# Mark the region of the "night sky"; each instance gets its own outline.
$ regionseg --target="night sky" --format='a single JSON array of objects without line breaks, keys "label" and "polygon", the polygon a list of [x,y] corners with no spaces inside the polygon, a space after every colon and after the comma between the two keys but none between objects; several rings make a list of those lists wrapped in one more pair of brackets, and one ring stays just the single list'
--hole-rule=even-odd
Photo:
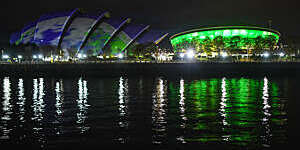
[{"label": "night sky", "polygon": [[80,8],[88,12],[103,11],[105,10],[110,12],[112,17],[131,17],[135,23],[147,24],[151,25],[151,28],[165,31],[172,35],[178,32],[199,27],[223,25],[254,25],[264,27],[268,27],[268,20],[272,19],[272,27],[277,30],[278,30],[285,36],[300,36],[300,6],[296,4],[296,0],[284,0],[280,1],[276,0],[150,0],[81,0],[79,1],[75,0],[71,1],[65,0],[36,0],[38,1],[28,0],[17,1],[11,0],[2,0],[0,6],[0,14],[1,18],[0,31],[1,44],[8,42],[10,34],[21,29],[28,22],[38,19],[41,14],[71,10],[75,8]]}]

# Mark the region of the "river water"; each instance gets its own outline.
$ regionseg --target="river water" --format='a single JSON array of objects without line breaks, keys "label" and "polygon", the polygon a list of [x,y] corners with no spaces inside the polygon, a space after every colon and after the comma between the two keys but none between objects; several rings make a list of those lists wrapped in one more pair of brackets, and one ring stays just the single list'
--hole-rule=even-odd
[{"label": "river water", "polygon": [[0,144],[21,145],[40,148],[57,148],[68,145],[111,145],[123,143],[128,144],[168,145],[174,147],[181,145],[194,145],[206,147],[213,147],[219,145],[225,146],[225,148],[269,148],[288,143],[287,133],[288,125],[287,104],[288,104],[292,80],[286,77],[274,78],[265,76],[257,77],[186,77],[140,76],[130,77],[126,76],[114,77],[75,77],[71,78],[45,77],[8,77],[0,77]]}]

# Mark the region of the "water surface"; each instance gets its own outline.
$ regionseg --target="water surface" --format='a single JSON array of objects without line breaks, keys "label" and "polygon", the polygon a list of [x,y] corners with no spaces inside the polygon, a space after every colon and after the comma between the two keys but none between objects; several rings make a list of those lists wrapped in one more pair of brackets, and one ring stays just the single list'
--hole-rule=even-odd
[{"label": "water surface", "polygon": [[0,77],[1,100],[0,107],[0,144],[18,144],[41,148],[55,148],[65,145],[76,145],[81,144],[92,145],[117,144],[121,143],[132,144],[169,145],[173,146],[187,144],[194,144],[206,146],[225,145],[225,148],[239,147],[258,148],[271,148],[277,145],[288,143],[287,134],[288,123],[287,108],[291,79],[286,78],[256,77],[227,77],[205,78],[164,77],[160,76],[151,77],[147,76],[131,77],[126,76],[90,78],[86,77],[70,78],[44,77]]}]

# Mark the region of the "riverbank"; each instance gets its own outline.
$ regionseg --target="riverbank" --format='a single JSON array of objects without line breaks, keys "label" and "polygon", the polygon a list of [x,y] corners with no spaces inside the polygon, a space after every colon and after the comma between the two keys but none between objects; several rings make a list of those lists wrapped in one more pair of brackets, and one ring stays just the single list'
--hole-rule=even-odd
[{"label": "riverbank", "polygon": [[229,75],[240,74],[255,75],[262,74],[290,75],[295,76],[300,75],[300,62],[268,62],[262,63],[254,62],[232,63],[222,63],[204,62],[199,63],[91,63],[69,64],[0,64],[1,76],[22,75],[37,76],[41,75],[45,75],[72,76],[80,76],[84,75],[93,76],[109,76],[132,75],[149,75],[147,74],[156,75],[209,75],[207,74],[214,75]]}]

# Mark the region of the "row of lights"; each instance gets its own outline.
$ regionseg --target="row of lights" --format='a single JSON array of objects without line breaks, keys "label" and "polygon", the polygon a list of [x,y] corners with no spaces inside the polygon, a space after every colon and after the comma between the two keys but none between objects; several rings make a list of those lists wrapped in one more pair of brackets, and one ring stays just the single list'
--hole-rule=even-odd
[{"label": "row of lights", "polygon": [[185,53],[180,53],[180,57],[183,58],[184,58],[185,54],[189,59],[192,59],[195,55],[193,50],[189,50]]},{"label": "row of lights", "polygon": [[[263,53],[263,56],[266,57],[266,58],[270,56],[271,55],[267,52]],[[285,55],[282,51],[280,54],[279,52],[279,56],[282,57]]]},{"label": "row of lights", "polygon": [[[120,58],[118,59],[123,59],[124,57],[125,56],[121,53],[117,54],[116,57]],[[97,58],[103,59],[105,57],[102,55],[96,57],[99,57]],[[109,56],[106,56],[106,58],[109,58]]]},{"label": "row of lights", "polygon": [[[33,55],[33,58],[36,59],[38,58],[41,59],[43,58],[43,55],[39,54],[40,55]],[[8,55],[4,55],[3,54],[2,59],[8,59],[11,57]],[[21,59],[24,57],[22,55],[18,55],[17,58]]]},{"label": "row of lights", "polygon": [[[9,59],[11,57],[8,55],[4,55],[3,54],[2,59]],[[22,55],[18,55],[17,57],[18,59],[22,59],[24,57]]]},{"label": "row of lights", "polygon": [[[185,58],[183,57],[186,56],[191,59],[195,56],[194,51],[193,50],[189,50],[185,53],[180,53],[179,57],[180,56],[181,58]],[[229,55],[225,52],[224,52],[220,55],[224,58],[228,56]],[[262,54],[264,55],[263,56],[267,58],[268,57],[271,55],[267,52],[266,52]],[[279,52],[279,56],[282,57],[285,55],[282,51],[280,54]]]},{"label": "row of lights", "polygon": [[38,55],[33,55],[33,58],[36,59],[42,59],[43,57],[44,56],[40,54]]},{"label": "row of lights", "polygon": [[[185,53],[180,53],[179,57],[184,58],[184,56],[186,56],[190,59],[192,59],[195,55],[194,51],[193,50],[189,50]],[[42,59],[43,57],[44,56],[40,54],[38,55],[33,55],[33,59]],[[84,58],[88,57],[87,56],[86,54],[78,54],[77,56],[79,59]],[[116,55],[119,59],[121,59],[125,56],[121,53],[120,53]],[[271,55],[267,52],[265,52],[264,54],[263,52],[263,56],[267,58],[268,57]],[[224,52],[221,54],[223,58],[227,57],[229,55],[225,52]],[[4,55],[3,54],[2,59],[8,59],[11,57],[8,55]],[[282,51],[280,54],[279,52],[279,56],[282,57],[285,55]],[[23,57],[22,55],[18,55],[17,57],[18,59],[22,59]],[[103,56],[101,56],[99,57],[103,59]]]}]

